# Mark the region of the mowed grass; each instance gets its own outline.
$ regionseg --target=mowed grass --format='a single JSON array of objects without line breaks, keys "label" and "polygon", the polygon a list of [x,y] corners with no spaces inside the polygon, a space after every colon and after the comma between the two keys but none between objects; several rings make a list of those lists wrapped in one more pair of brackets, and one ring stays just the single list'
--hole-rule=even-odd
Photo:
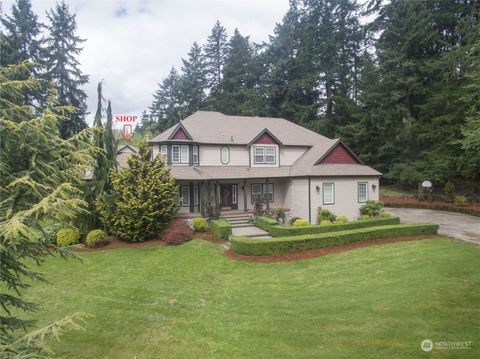
[{"label": "mowed grass", "polygon": [[[233,261],[225,257],[220,246],[197,239],[181,246],[138,249],[123,249],[82,253],[83,262],[58,258],[49,259],[42,269],[51,283],[36,283],[28,292],[27,298],[42,305],[36,316],[39,327],[76,312],[91,313],[84,331],[67,331],[58,342],[50,339],[49,344],[58,357],[77,358],[309,358],[317,357],[372,358],[445,357],[480,357],[480,246],[444,238],[368,247],[298,262],[282,263],[257,263]],[[472,341],[472,350],[434,350],[425,354],[420,348],[421,341],[427,338],[436,341]]]}]

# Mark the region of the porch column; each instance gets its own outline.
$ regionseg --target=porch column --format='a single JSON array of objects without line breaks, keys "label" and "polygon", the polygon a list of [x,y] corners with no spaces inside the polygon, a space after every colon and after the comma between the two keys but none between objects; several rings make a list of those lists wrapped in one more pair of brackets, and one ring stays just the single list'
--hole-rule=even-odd
[{"label": "porch column", "polygon": [[243,187],[242,186],[244,198],[244,212],[247,212],[247,182],[248,181],[244,180]]},{"label": "porch column", "polygon": [[193,182],[189,182],[189,186],[190,200],[190,213],[193,213],[194,211],[194,186]]},{"label": "porch column", "polygon": [[268,189],[269,179],[266,179],[265,183],[266,185],[266,189],[265,187],[266,193],[265,192],[266,203],[266,210],[268,211],[270,208],[268,197]]}]

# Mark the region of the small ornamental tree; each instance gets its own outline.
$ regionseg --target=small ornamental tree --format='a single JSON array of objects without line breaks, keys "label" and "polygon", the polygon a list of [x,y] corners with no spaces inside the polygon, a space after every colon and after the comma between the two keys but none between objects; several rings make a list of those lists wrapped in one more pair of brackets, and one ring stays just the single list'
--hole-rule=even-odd
[{"label": "small ornamental tree", "polygon": [[128,161],[128,168],[110,172],[110,178],[112,195],[99,197],[96,204],[101,219],[109,229],[112,234],[129,241],[140,242],[153,238],[165,229],[175,216],[178,210],[178,188],[175,181],[161,156],[152,159],[151,149],[144,143],[140,148],[139,155],[131,155]]}]

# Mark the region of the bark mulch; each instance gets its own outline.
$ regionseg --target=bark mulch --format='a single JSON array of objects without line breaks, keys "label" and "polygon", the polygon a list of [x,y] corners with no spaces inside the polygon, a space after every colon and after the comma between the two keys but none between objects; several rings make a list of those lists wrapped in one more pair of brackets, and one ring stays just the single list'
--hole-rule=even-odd
[{"label": "bark mulch", "polygon": [[443,200],[437,199],[431,202],[429,201],[421,201],[416,198],[412,196],[381,196],[380,199],[384,204],[385,207],[391,207],[418,208],[451,211],[468,214],[480,216],[480,203],[474,201],[470,201],[467,206],[459,206],[454,203],[448,202]]},{"label": "bark mulch", "polygon": [[[94,248],[83,247],[74,249],[77,251],[84,252],[89,252],[103,250],[108,250],[126,248],[134,249],[141,248],[146,248],[162,246],[167,246],[168,244],[160,238],[153,239],[142,242],[129,242],[116,237],[110,236],[110,242],[103,246],[98,247]],[[208,232],[200,233],[195,231],[194,238],[198,238],[217,244],[222,244],[225,242],[212,234]]]},{"label": "bark mulch", "polygon": [[435,235],[429,235],[427,236],[413,236],[399,237],[388,239],[378,239],[355,242],[339,246],[316,249],[294,253],[287,253],[278,255],[266,256],[247,256],[234,253],[231,248],[225,251],[226,256],[234,260],[264,263],[281,262],[287,262],[296,261],[314,258],[330,254],[343,252],[359,248],[367,247],[375,245],[380,245],[406,241],[411,241],[431,239],[439,238],[441,236]]}]

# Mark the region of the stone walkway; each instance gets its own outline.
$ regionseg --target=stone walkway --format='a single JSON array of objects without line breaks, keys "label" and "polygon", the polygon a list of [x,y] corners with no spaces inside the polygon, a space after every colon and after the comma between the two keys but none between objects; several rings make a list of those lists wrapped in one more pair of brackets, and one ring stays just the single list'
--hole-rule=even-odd
[{"label": "stone walkway", "polygon": [[260,238],[270,238],[269,233],[255,226],[253,223],[249,222],[250,218],[249,214],[228,214],[221,217],[229,222],[232,227],[232,235],[236,236],[240,236]]}]

